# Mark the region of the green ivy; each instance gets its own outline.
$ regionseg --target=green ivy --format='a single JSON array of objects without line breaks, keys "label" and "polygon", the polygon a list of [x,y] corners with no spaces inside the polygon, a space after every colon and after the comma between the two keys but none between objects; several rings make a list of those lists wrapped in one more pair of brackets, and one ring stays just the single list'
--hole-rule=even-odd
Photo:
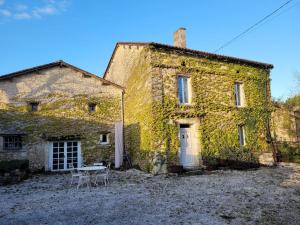
[{"label": "green ivy", "polygon": [[[167,159],[169,164],[178,164],[178,150],[180,144],[178,138],[178,126],[174,121],[181,118],[201,118],[199,133],[202,156],[220,156],[220,151],[226,147],[233,149],[239,148],[237,125],[241,124],[245,125],[247,149],[250,149],[256,158],[263,151],[270,151],[266,138],[272,107],[270,99],[270,89],[269,70],[248,65],[214,60],[206,58],[199,58],[157,49],[153,47],[144,49],[140,57],[140,61],[136,63],[132,70],[127,84],[125,109],[125,120],[127,127],[137,124],[139,128],[139,132],[127,129],[128,138],[127,147],[133,155],[134,162],[144,168],[151,168],[152,157],[158,152]],[[177,96],[177,74],[190,75],[193,92],[192,104],[188,106],[179,106]],[[247,107],[241,108],[236,108],[234,102],[234,85],[236,81],[243,82]]]}]

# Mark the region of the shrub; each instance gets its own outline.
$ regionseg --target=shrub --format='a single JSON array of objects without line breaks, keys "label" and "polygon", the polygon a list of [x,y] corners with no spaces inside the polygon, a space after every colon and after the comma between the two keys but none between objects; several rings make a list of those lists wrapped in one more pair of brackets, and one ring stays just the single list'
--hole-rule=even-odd
[{"label": "shrub", "polygon": [[299,146],[297,147],[298,146],[293,146],[287,143],[288,142],[283,142],[282,144],[278,145],[278,150],[280,153],[282,158],[286,159],[290,159],[294,157],[296,155],[300,153],[299,150]]},{"label": "shrub", "polygon": [[0,164],[0,173],[10,172],[11,171],[18,169],[21,171],[24,171],[29,169],[29,161],[27,160],[12,160],[8,161],[1,161]]},{"label": "shrub", "polygon": [[204,163],[211,169],[216,169],[220,167],[227,167],[233,169],[244,169],[255,168],[259,167],[259,163],[257,157],[255,157],[255,156],[250,149],[243,147],[237,148],[239,147],[225,147],[227,148],[222,148],[217,156],[207,157],[203,158]]}]

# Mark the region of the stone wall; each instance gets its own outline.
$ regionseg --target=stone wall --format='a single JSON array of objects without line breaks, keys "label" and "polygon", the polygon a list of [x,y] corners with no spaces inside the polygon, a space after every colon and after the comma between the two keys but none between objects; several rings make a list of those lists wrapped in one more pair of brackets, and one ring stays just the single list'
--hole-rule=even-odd
[{"label": "stone wall", "polygon": [[[49,138],[75,137],[81,141],[82,152],[85,163],[90,163],[96,161],[113,159],[114,154],[114,123],[121,120],[122,115],[121,110],[121,102],[122,90],[112,85],[103,84],[103,80],[87,76],[68,67],[55,67],[16,77],[9,80],[4,80],[0,81],[0,88],[1,92],[0,99],[1,103],[0,112],[0,134],[24,134],[23,141],[23,147],[21,151],[9,152],[0,150],[0,160],[4,160],[18,158],[29,158],[31,169],[48,169],[48,143]],[[110,133],[110,144],[104,146],[99,144],[99,139],[101,133]],[[38,102],[38,112],[30,112],[28,106],[28,102]],[[89,112],[88,107],[89,103],[96,104],[96,112]]]},{"label": "stone wall", "polygon": [[274,137],[276,141],[281,142],[299,142],[300,140],[300,133],[299,128],[300,124],[296,124],[300,122],[300,115],[298,119],[298,114],[299,112],[293,109],[286,107],[286,106],[275,103],[274,106],[274,110],[272,113],[272,124],[273,130],[272,132]]},{"label": "stone wall", "polygon": [[138,65],[141,59],[141,54],[144,48],[143,46],[132,44],[134,45],[128,44],[117,44],[112,57],[110,68],[107,72],[106,77],[111,81],[119,85],[123,86],[127,84],[130,77],[134,68]]}]

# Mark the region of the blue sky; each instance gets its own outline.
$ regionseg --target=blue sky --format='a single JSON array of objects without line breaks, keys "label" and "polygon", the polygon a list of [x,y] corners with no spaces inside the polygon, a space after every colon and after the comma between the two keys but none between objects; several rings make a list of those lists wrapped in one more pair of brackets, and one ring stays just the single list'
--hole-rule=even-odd
[{"label": "blue sky", "polygon": [[[0,0],[0,50],[1,54],[0,67],[0,74],[4,74],[18,70],[61,59],[101,76],[105,69],[114,47],[117,41],[151,41],[172,44],[172,33],[179,27],[187,27],[187,44],[188,48],[212,52],[229,40],[287,1],[286,0],[157,0],[70,0]],[[260,61],[274,64],[275,68],[271,71],[272,87],[272,95],[277,98],[285,98],[297,91],[295,74],[300,73],[300,0],[294,0],[285,8],[265,23],[221,51],[220,54]]]}]

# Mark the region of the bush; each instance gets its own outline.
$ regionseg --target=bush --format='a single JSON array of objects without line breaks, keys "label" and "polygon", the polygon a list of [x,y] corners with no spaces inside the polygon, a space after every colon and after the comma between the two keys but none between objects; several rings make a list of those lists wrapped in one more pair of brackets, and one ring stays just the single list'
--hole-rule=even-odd
[{"label": "bush", "polygon": [[293,146],[287,143],[288,142],[283,142],[282,144],[278,145],[278,151],[279,151],[282,158],[286,159],[290,159],[294,157],[295,156],[300,153],[299,146],[297,147],[298,146]]},{"label": "bush", "polygon": [[12,160],[8,161],[1,161],[0,164],[0,173],[4,173],[12,171],[18,169],[21,171],[24,171],[29,170],[29,161],[27,160]]},{"label": "bush", "polygon": [[243,147],[238,148],[236,147],[228,147],[220,150],[219,155],[220,159],[227,160],[231,160],[235,161],[246,162],[257,163],[258,161],[250,149]]},{"label": "bush", "polygon": [[244,169],[257,168],[259,167],[259,163],[257,157],[253,154],[251,150],[243,147],[243,148],[232,147],[228,147],[220,150],[218,156],[208,157],[204,157],[203,160],[209,169],[216,169],[220,167],[227,167],[233,169]]}]

